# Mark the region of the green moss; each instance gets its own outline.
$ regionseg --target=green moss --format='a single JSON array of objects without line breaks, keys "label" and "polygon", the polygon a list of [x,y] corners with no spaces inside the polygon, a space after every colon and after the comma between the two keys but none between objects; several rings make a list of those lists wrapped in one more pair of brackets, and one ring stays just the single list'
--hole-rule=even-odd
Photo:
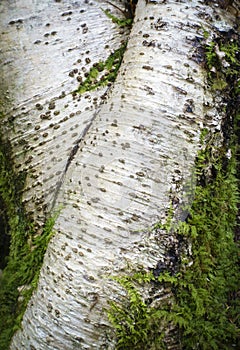
[{"label": "green moss", "polygon": [[217,39],[208,44],[205,49],[206,55],[206,65],[208,72],[208,76],[211,87],[214,91],[217,90],[223,91],[229,87],[229,80],[233,78],[238,76],[239,72],[240,65],[239,56],[239,47],[236,41],[229,42],[223,39]]},{"label": "green moss", "polygon": [[216,44],[215,42],[211,42],[206,46],[205,51],[206,49],[206,61],[207,67],[209,71],[218,63],[218,59],[217,55],[215,51]]},{"label": "green moss", "polygon": [[[122,61],[124,52],[125,52],[127,43],[124,43],[121,47],[113,52],[105,61],[101,61],[91,67],[89,71],[85,80],[81,83],[79,87],[74,93],[78,93],[82,94],[88,91],[94,90],[101,86],[105,86],[115,81],[119,69]],[[121,27],[131,27],[133,18],[126,18],[122,19],[115,16],[111,14],[109,10],[102,10],[106,15],[106,16],[111,19],[113,23],[115,23]],[[130,12],[126,12],[126,16],[129,15],[134,16],[135,4]],[[122,12],[125,13],[125,11],[123,11],[112,3],[109,4],[117,8]]]},{"label": "green moss", "polygon": [[126,43],[118,49],[113,52],[105,61],[101,61],[93,66],[91,68],[87,77],[83,83],[79,87],[77,90],[78,93],[82,94],[87,91],[91,91],[96,89],[101,86],[105,86],[111,82],[115,81],[117,74],[121,64],[124,52],[126,48]]},{"label": "green moss", "polygon": [[50,218],[46,223],[41,236],[36,236],[34,226],[32,222],[27,217],[22,206],[20,194],[25,182],[25,174],[16,175],[13,169],[11,159],[11,149],[10,145],[3,142],[1,137],[0,139],[0,192],[5,209],[6,216],[8,220],[9,232],[11,238],[10,253],[7,259],[6,265],[0,278],[0,349],[4,350],[8,349],[12,335],[20,326],[22,317],[32,293],[37,284],[40,269],[48,243],[53,233],[52,228],[56,218]]},{"label": "green moss", "polygon": [[115,16],[111,14],[109,10],[103,10],[103,11],[107,16],[108,17],[112,20],[113,23],[115,23],[121,27],[131,26],[132,24],[133,19],[132,18],[128,18],[122,19]]}]

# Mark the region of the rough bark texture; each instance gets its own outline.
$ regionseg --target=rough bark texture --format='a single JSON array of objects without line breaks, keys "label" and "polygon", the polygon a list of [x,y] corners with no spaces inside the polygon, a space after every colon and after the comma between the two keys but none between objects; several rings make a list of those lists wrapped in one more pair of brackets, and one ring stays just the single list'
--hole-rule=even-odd
[{"label": "rough bark texture", "polygon": [[[76,87],[76,79],[69,79],[68,75],[75,67],[81,70],[89,60],[96,62],[107,57],[111,49],[118,47],[122,39],[118,30],[103,13],[97,0],[91,5],[84,2],[52,3],[35,5],[26,0],[15,4],[13,9],[2,2],[1,20],[5,22],[7,30],[3,34],[3,88],[7,86],[12,100],[6,113],[5,124],[8,129],[8,137],[17,151],[15,162],[19,171],[28,170],[28,184],[24,194],[27,210],[35,211],[35,204],[39,206],[39,221],[43,212],[42,206],[55,202],[55,208],[63,207],[55,225],[56,233],[47,250],[38,285],[24,316],[22,328],[13,338],[11,349],[105,349],[114,347],[114,341],[105,339],[108,324],[104,310],[108,300],[118,298],[122,292],[107,276],[119,273],[127,273],[129,266],[141,266],[145,269],[154,268],[159,260],[163,260],[166,249],[171,243],[172,237],[160,237],[149,227],[165,218],[170,201],[174,203],[177,218],[183,220],[186,215],[183,205],[190,202],[193,191],[192,176],[194,161],[197,152],[200,132],[203,126],[218,128],[221,117],[214,107],[211,97],[206,95],[202,60],[201,43],[204,28],[213,36],[215,25],[225,29],[232,25],[230,16],[223,20],[219,11],[217,18],[214,10],[198,1],[138,1],[135,19],[120,72],[105,104],[98,103],[104,89],[73,98],[70,92]],[[13,121],[15,130],[9,129],[9,117]],[[100,108],[96,110],[93,102],[94,96]],[[15,51],[8,51],[6,47],[15,47]],[[185,192],[190,185],[191,196]],[[79,148],[72,154],[77,141]]]}]

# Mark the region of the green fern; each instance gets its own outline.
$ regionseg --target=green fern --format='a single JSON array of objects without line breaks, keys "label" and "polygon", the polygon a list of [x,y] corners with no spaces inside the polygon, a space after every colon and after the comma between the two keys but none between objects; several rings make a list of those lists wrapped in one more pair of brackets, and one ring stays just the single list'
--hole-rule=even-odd
[{"label": "green fern", "polygon": [[[176,230],[176,234],[182,236],[184,240],[191,243],[192,255],[183,257],[178,274],[173,275],[169,272],[161,273],[157,280],[159,286],[171,288],[173,295],[171,305],[165,302],[158,308],[152,307],[143,298],[140,293],[141,287],[152,282],[156,283],[156,278],[150,273],[139,272],[114,279],[127,291],[127,300],[121,303],[111,302],[108,317],[114,328],[117,341],[117,349],[164,349],[164,335],[170,324],[178,329],[181,341],[180,347],[187,350],[198,349],[231,349],[231,344],[236,344],[239,336],[239,321],[238,316],[240,309],[239,301],[230,298],[239,288],[238,249],[234,241],[234,230],[236,223],[237,208],[239,201],[238,179],[236,177],[237,162],[234,153],[238,152],[233,146],[233,156],[225,169],[225,152],[218,150],[218,157],[212,155],[213,143],[207,143],[205,148],[201,152],[196,165],[199,180],[203,178],[207,168],[214,165],[217,172],[215,176],[197,185],[194,202],[192,206],[188,220],[179,224]],[[168,219],[166,225],[160,225],[162,229],[168,230],[174,227]],[[208,140],[213,140],[209,134]]]}]

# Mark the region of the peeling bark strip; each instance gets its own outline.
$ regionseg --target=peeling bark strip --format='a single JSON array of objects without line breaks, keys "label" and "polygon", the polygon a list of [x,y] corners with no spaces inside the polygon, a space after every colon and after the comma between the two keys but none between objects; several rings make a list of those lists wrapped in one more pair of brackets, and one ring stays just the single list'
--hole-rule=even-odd
[{"label": "peeling bark strip", "polygon": [[[214,107],[211,97],[205,95],[204,75],[199,62],[201,58],[195,40],[204,36],[202,28],[206,28],[211,37],[214,31],[213,24],[228,27],[232,25],[230,16],[224,19],[221,12],[203,5],[201,1],[182,2],[172,1],[152,1],[138,0],[134,23],[120,72],[111,94],[94,121],[85,138],[84,142],[74,155],[74,161],[68,166],[64,155],[65,178],[57,204],[65,205],[55,226],[57,233],[50,243],[43,265],[37,290],[28,306],[22,323],[22,327],[13,338],[11,349],[44,349],[55,350],[79,348],[84,349],[114,349],[114,342],[105,337],[109,327],[104,310],[109,299],[118,299],[122,291],[106,276],[127,271],[129,266],[141,265],[145,269],[154,269],[172,244],[172,237],[156,237],[154,231],[148,232],[149,226],[164,218],[170,195],[174,200],[174,208],[178,209],[183,199],[183,187],[190,179],[195,156],[197,152],[199,135],[202,126],[217,128],[221,118]],[[96,23],[105,23],[94,6],[92,11],[86,12],[86,19],[95,24],[97,38],[92,47],[98,51],[95,58],[101,55],[104,45],[99,46],[104,32]],[[41,119],[47,121],[49,113],[45,113]],[[56,146],[57,138],[52,138],[52,146]],[[42,146],[38,149],[46,153],[46,148]],[[69,108],[75,108],[76,99]],[[26,96],[18,99],[25,102]],[[83,42],[86,48],[89,42]],[[56,63],[59,68],[62,61]],[[50,175],[50,168],[45,173]],[[38,153],[36,161],[41,157]],[[67,126],[62,130],[67,131]]]}]

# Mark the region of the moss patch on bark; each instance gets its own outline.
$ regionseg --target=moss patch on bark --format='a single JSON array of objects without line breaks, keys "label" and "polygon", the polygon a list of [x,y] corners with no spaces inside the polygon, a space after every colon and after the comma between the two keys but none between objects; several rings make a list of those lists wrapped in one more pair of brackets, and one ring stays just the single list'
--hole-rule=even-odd
[{"label": "moss patch on bark", "polygon": [[37,285],[40,269],[48,243],[53,233],[52,229],[55,219],[51,218],[47,220],[41,235],[36,236],[34,225],[25,213],[21,200],[21,192],[24,186],[25,180],[25,174],[16,174],[13,169],[11,146],[0,136],[0,191],[3,219],[7,224],[8,232],[3,233],[9,237],[10,246],[8,247],[9,253],[4,259],[3,270],[0,279],[0,350],[7,350],[13,334],[20,326],[25,309],[34,289]]},{"label": "moss patch on bark", "polygon": [[[126,296],[119,302],[111,302],[108,312],[109,319],[112,324],[116,341],[116,349],[122,350],[133,349],[145,350],[168,349],[169,344],[167,338],[170,329],[174,329],[175,344],[174,349],[192,350],[197,349],[205,350],[212,349],[237,349],[240,345],[240,315],[239,228],[239,213],[240,201],[239,197],[240,179],[239,175],[240,163],[240,104],[239,97],[240,37],[231,30],[227,33],[219,33],[219,37],[205,47],[206,57],[205,62],[208,73],[208,83],[213,95],[221,98],[225,107],[225,116],[222,120],[221,129],[213,131],[204,129],[201,136],[201,148],[196,159],[195,169],[197,181],[194,200],[187,219],[176,226],[170,218],[165,225],[158,224],[155,229],[166,230],[180,242],[179,256],[174,260],[175,266],[157,266],[150,272],[140,271],[116,278],[126,292]],[[158,290],[163,297],[157,300],[150,296],[152,291],[159,296]],[[150,291],[148,296],[143,296],[142,290]]]}]

